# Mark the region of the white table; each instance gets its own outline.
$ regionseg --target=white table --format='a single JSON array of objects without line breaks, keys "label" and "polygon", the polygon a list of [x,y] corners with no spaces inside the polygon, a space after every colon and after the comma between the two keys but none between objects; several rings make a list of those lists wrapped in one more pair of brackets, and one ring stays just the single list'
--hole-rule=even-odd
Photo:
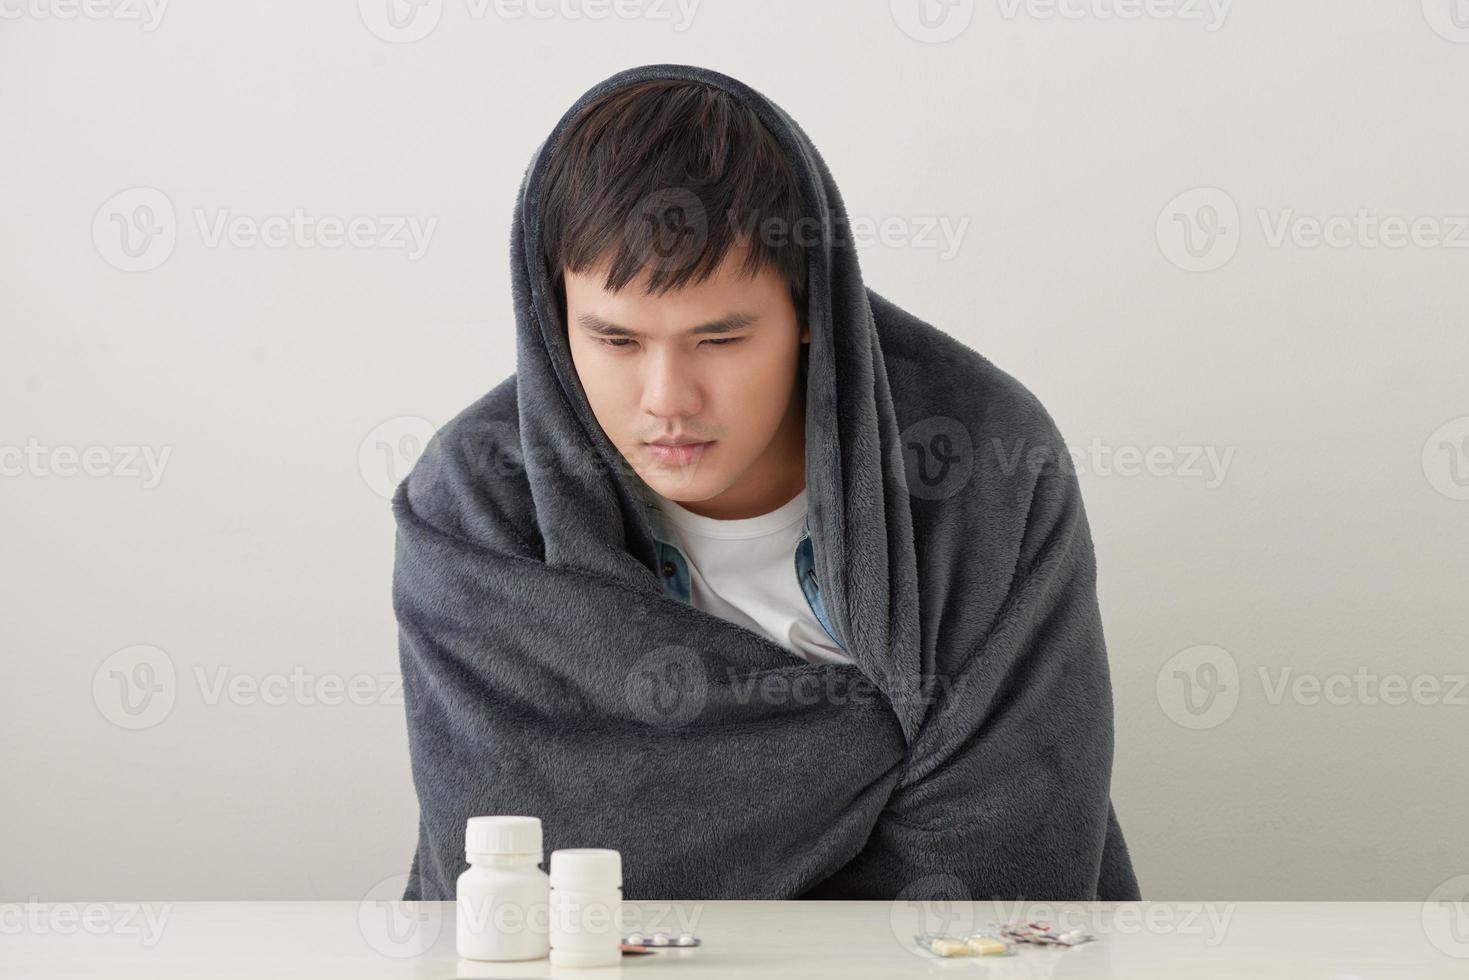
[{"label": "white table", "polygon": [[[993,903],[785,902],[624,902],[625,924],[697,933],[704,945],[623,959],[619,968],[552,971],[547,960],[496,964],[456,959],[452,903],[343,902],[11,903],[0,906],[0,976],[224,980],[228,978],[372,978],[533,977],[801,977],[1166,978],[1390,978],[1469,977],[1469,906],[1434,903],[1107,903],[1063,905]],[[1022,947],[1014,957],[938,960],[913,953],[909,937],[925,925],[983,926],[991,919],[1025,916],[1090,930],[1097,940],[1070,949]]]}]

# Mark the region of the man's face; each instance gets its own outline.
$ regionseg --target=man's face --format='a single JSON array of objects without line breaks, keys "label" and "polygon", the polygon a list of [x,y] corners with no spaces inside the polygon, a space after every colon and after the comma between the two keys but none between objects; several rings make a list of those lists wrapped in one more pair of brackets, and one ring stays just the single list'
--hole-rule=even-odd
[{"label": "man's face", "polygon": [[[655,296],[644,293],[646,273],[615,294],[603,290],[606,268],[565,276],[569,346],[578,375],[601,427],[631,466],[653,490],[695,512],[723,520],[752,516],[780,507],[804,487],[804,388],[798,370],[802,343],[808,342],[786,283],[773,269],[764,268],[753,278],[740,275],[745,253],[736,247],[707,280]],[[649,443],[668,440],[704,442],[705,446],[661,451]]]}]

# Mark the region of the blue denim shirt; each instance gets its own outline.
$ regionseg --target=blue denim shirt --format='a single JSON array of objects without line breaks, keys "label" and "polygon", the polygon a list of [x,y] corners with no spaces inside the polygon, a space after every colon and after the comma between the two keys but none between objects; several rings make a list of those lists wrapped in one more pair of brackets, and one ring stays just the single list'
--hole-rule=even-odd
[{"label": "blue denim shirt", "polygon": [[[676,537],[657,501],[643,494],[645,504],[656,545],[660,579],[666,595],[687,603],[690,601],[690,581],[687,560],[676,543]],[[804,523],[793,554],[793,573],[814,615],[832,642],[845,653],[847,648],[836,638],[821,597],[814,566],[813,546],[809,536],[809,514]]]}]

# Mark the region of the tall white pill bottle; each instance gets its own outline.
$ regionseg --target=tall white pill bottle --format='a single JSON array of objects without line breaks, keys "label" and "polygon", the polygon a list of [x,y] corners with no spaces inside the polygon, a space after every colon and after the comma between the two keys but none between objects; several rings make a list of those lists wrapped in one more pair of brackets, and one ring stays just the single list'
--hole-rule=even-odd
[{"label": "tall white pill bottle", "polygon": [[539,817],[506,815],[472,817],[466,822],[465,853],[470,866],[456,881],[456,948],[460,958],[489,961],[512,961],[545,958],[549,951],[549,877],[539,866],[543,859],[542,827]]}]

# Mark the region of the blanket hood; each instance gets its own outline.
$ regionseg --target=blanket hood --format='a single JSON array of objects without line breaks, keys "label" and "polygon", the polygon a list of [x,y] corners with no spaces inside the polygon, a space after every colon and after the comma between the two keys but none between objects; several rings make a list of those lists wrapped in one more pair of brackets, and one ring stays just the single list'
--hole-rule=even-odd
[{"label": "blanket hood", "polygon": [[555,277],[543,259],[540,235],[542,184],[551,150],[584,106],[615,88],[651,79],[679,79],[716,85],[753,109],[784,151],[799,179],[807,216],[822,232],[807,253],[810,339],[806,398],[806,485],[818,583],[833,625],[855,663],[893,705],[906,738],[911,744],[923,717],[918,681],[925,668],[920,650],[914,538],[899,430],[868,291],[864,285],[842,198],[825,162],[800,126],[769,98],[732,77],[694,65],[653,64],[620,71],[589,89],[570,107],[536,150],[521,182],[512,228],[511,257],[517,321],[517,396],[521,446],[546,563],[618,580],[635,589],[660,591],[653,534],[642,501],[645,487],[598,424],[573,364],[553,285]]}]

